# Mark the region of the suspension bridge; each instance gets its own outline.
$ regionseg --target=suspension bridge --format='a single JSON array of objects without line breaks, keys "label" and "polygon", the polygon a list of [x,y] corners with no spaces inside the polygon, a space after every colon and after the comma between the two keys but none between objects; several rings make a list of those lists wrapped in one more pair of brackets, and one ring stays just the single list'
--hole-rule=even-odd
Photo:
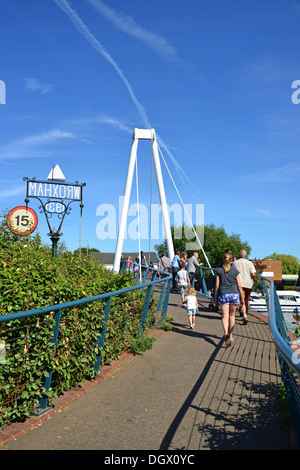
[{"label": "suspension bridge", "polygon": [[[55,349],[59,336],[60,324],[67,309],[101,301],[103,305],[104,324],[97,339],[97,345],[103,347],[106,336],[106,328],[114,301],[124,295],[132,295],[139,290],[143,292],[143,303],[138,314],[140,330],[158,338],[150,349],[137,356],[125,350],[119,359],[107,366],[101,366],[101,354],[96,359],[94,366],[99,373],[96,378],[58,396],[56,405],[50,406],[47,396],[41,398],[38,410],[21,422],[9,422],[0,430],[0,444],[6,450],[63,450],[143,451],[170,452],[180,455],[200,450],[278,450],[297,449],[300,441],[300,402],[299,385],[300,369],[295,339],[286,327],[274,285],[270,280],[261,276],[268,307],[268,315],[251,312],[246,326],[237,313],[233,345],[225,347],[220,312],[211,307],[209,276],[215,269],[209,264],[200,268],[201,292],[197,293],[199,308],[194,329],[189,329],[186,312],[182,307],[179,292],[171,289],[172,275],[150,267],[143,267],[139,264],[131,263],[129,270],[131,276],[135,276],[136,285],[122,290],[30,311],[0,316],[0,326],[13,330],[13,321],[54,313],[54,328],[51,340]],[[136,158],[137,138],[151,139],[162,208],[162,213],[169,255],[174,253],[162,179],[154,132],[135,132],[128,171],[114,266],[114,271],[119,271],[130,192]],[[282,410],[275,404],[282,382],[285,386],[292,422],[288,425],[282,423]],[[150,329],[146,328],[150,302],[153,296],[156,300],[156,320]],[[48,370],[44,386],[46,391],[51,389],[52,370]],[[160,329],[171,317],[172,331]],[[16,404],[17,400],[12,403],[2,403],[0,410]]]}]

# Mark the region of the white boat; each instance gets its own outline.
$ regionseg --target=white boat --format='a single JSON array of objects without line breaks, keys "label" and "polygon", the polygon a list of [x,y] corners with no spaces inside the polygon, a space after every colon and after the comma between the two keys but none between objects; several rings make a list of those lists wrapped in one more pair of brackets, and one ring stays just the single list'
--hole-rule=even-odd
[{"label": "white boat", "polygon": [[250,311],[263,312],[267,312],[267,307],[266,303],[265,298],[264,296],[261,296],[255,293],[251,293],[249,304],[249,309]]},{"label": "white boat", "polygon": [[298,308],[298,312],[300,312],[300,293],[296,291],[277,291],[277,293],[282,310],[287,309],[290,311],[293,309],[293,312],[297,313],[296,308]]},{"label": "white boat", "polygon": [[[300,292],[294,291],[284,291],[278,290],[277,293],[280,305],[283,313],[285,312],[296,313],[300,313]],[[249,305],[250,310],[260,312],[266,312],[267,308],[265,298],[264,296],[260,296],[252,292],[251,294]]]}]

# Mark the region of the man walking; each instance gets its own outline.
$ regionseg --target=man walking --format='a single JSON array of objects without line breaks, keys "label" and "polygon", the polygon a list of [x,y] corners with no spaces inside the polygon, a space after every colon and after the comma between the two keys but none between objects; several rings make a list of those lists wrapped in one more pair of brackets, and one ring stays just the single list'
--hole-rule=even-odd
[{"label": "man walking", "polygon": [[196,268],[201,266],[204,264],[198,262],[198,256],[199,256],[197,252],[194,252],[192,257],[188,260],[187,266],[187,270],[190,280],[190,284],[193,288],[194,286],[195,280],[195,276]]},{"label": "man walking", "polygon": [[[168,273],[172,272],[171,271],[171,262],[169,258],[167,257],[165,252],[163,252],[161,257],[159,261],[159,269]],[[165,274],[161,274],[162,277],[166,277],[166,275]]]},{"label": "man walking", "polygon": [[174,257],[173,256],[172,265],[172,272],[173,280],[172,285],[173,289],[176,289],[176,275],[179,270],[180,256],[180,251],[177,251]]},{"label": "man walking", "polygon": [[256,270],[252,262],[247,259],[247,254],[246,250],[240,250],[240,258],[232,263],[240,273],[241,282],[244,296],[244,301],[246,309],[246,319],[244,316],[244,324],[247,324],[247,317],[249,310],[249,302],[254,280],[256,276]]}]

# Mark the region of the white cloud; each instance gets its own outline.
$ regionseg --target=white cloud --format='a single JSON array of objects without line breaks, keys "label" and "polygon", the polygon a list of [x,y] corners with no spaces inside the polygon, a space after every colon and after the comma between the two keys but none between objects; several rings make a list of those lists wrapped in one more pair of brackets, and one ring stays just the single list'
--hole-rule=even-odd
[{"label": "white cloud", "polygon": [[72,133],[60,130],[61,129],[51,129],[51,130],[30,136],[20,140],[19,143],[21,143],[27,145],[38,145],[46,143],[50,143],[59,139],[70,138],[75,138],[75,137]]},{"label": "white cloud", "polygon": [[249,174],[249,178],[252,182],[254,181],[260,183],[271,183],[288,182],[292,180],[296,177],[298,178],[300,171],[300,164],[288,163],[282,166],[263,170],[259,173]]},{"label": "white cloud", "polygon": [[21,186],[13,188],[12,188],[5,190],[0,190],[0,198],[4,198],[11,197],[24,193],[22,194],[25,194],[25,190],[24,186],[20,187]]},{"label": "white cloud", "polygon": [[39,79],[28,77],[23,77],[24,85],[26,89],[43,94],[47,94],[53,91],[54,87],[55,86],[49,83],[42,83]]},{"label": "white cloud", "polygon": [[102,124],[106,124],[116,128],[122,131],[128,132],[132,135],[134,126],[130,126],[119,119],[107,115],[102,113],[96,115],[95,116],[72,119],[67,122],[67,125],[72,126],[78,126],[81,128],[87,127],[90,129],[92,125]]},{"label": "white cloud", "polygon": [[257,209],[257,213],[261,215],[266,217],[270,217],[272,216],[272,212],[266,209]]},{"label": "white cloud", "polygon": [[18,139],[10,143],[0,147],[0,160],[3,160],[19,158],[40,157],[42,154],[40,147],[46,144],[48,145],[57,141],[57,140],[69,138],[76,138],[73,134],[63,131],[59,129],[52,129],[45,132]]},{"label": "white cloud", "polygon": [[169,44],[167,40],[159,34],[154,32],[148,31],[134,21],[136,20],[122,12],[118,13],[107,5],[101,0],[85,0],[90,4],[103,16],[109,20],[116,28],[127,34],[136,38],[140,41],[144,43],[158,54],[161,56],[170,60],[178,60],[177,52],[175,48]]},{"label": "white cloud", "polygon": [[284,115],[280,115],[275,113],[271,113],[266,115],[264,119],[264,123],[270,135],[273,137],[289,140],[299,138],[300,134],[298,122],[291,113],[290,115],[286,113]]}]

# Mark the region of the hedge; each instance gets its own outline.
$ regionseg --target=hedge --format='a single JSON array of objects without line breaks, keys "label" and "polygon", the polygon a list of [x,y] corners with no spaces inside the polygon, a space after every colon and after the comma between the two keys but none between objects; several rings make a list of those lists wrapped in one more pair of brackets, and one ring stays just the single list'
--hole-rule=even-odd
[{"label": "hedge", "polygon": [[[62,311],[58,342],[54,357],[50,340],[53,326],[53,314],[33,316],[0,324],[0,341],[5,347],[5,360],[0,366],[0,428],[9,422],[26,418],[36,406],[44,391],[42,387],[49,367],[54,366],[51,387],[47,394],[51,403],[62,393],[88,379],[93,379],[96,374],[94,366],[99,350],[96,344],[96,340],[103,325],[103,311],[104,301],[99,301]],[[4,216],[0,228],[0,315],[43,307],[119,290],[135,285],[135,277],[129,273],[117,274],[107,269],[89,255],[81,255],[66,251],[57,258],[53,258],[50,249],[42,245],[39,235],[19,238],[7,230]],[[123,350],[130,347],[132,340],[137,334],[141,310],[146,292],[137,290],[111,299],[110,312],[102,354],[102,365],[118,358]],[[147,327],[154,321],[154,301],[152,297],[148,317]]]}]

